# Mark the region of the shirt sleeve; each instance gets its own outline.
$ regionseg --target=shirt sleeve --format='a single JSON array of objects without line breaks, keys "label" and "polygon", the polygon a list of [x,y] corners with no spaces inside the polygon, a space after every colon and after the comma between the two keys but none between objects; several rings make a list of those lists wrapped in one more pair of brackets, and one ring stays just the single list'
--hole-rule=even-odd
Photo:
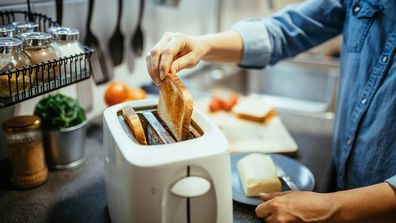
[{"label": "shirt sleeve", "polygon": [[342,30],[346,12],[341,0],[309,0],[302,3],[290,5],[274,15],[266,19],[250,19],[241,21],[235,24],[232,28],[241,36],[243,43],[243,53],[240,66],[254,68],[262,68],[269,64],[274,64],[282,59],[294,56],[323,42],[341,33]]},{"label": "shirt sleeve", "polygon": [[243,52],[240,64],[241,67],[252,68],[263,68],[269,63],[271,54],[271,47],[267,29],[265,23],[263,19],[249,19],[247,20],[243,20],[235,24],[232,28],[234,31],[238,32],[242,39],[243,45]]},{"label": "shirt sleeve", "polygon": [[386,180],[386,181],[389,185],[395,189],[396,189],[396,175],[392,177]]}]

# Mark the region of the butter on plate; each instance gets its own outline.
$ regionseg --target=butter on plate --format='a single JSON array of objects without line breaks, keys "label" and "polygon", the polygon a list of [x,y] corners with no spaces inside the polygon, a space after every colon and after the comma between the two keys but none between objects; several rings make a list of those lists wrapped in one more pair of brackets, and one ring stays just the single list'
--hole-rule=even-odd
[{"label": "butter on plate", "polygon": [[245,195],[249,197],[256,197],[261,192],[269,193],[270,192],[277,192],[281,190],[281,182],[277,175],[277,170],[275,165],[271,157],[267,155],[256,153],[252,153],[240,159],[237,163],[237,167],[241,183],[243,187]]}]

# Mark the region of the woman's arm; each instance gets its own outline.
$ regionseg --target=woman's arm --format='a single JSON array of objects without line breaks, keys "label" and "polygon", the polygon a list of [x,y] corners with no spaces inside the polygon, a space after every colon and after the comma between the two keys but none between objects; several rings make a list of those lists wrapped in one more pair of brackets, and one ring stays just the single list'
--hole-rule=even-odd
[{"label": "woman's arm", "polygon": [[330,195],[334,203],[339,204],[335,215],[334,222],[353,222],[370,223],[377,222],[375,223],[388,222],[396,222],[396,190],[387,183],[381,183],[372,186],[337,192]]},{"label": "woman's arm", "polygon": [[149,73],[154,82],[159,85],[165,74],[169,72],[175,73],[185,68],[189,68],[193,67],[202,59],[209,62],[224,63],[238,63],[240,60],[242,52],[242,41],[238,33],[231,31],[227,32],[197,36],[191,36],[180,33],[165,33],[161,40],[159,41],[146,58],[147,66]]},{"label": "woman's arm", "polygon": [[349,190],[325,194],[309,192],[283,192],[279,193],[263,194],[261,198],[265,201],[256,208],[256,215],[265,219],[267,223],[276,222],[324,222],[349,223],[353,222],[366,223],[389,223],[396,222],[396,191],[387,183],[381,183],[375,185]]},{"label": "woman's arm", "polygon": [[341,0],[310,0],[299,4],[293,5],[273,16],[267,19],[261,19],[245,20],[238,23],[233,27],[233,31],[222,33],[205,35],[196,37],[190,36],[180,33],[166,33],[146,58],[148,71],[154,82],[158,85],[166,73],[171,72],[176,72],[182,69],[194,67],[202,58],[210,62],[237,63],[244,67],[261,68],[265,67],[268,63],[273,64],[284,58],[290,57],[321,43],[330,38],[342,32],[345,15],[345,10]]}]

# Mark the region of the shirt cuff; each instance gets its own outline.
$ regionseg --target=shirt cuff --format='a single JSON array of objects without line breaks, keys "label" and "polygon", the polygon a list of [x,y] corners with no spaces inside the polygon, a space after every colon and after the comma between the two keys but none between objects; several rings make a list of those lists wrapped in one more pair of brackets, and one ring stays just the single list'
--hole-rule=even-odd
[{"label": "shirt cuff", "polygon": [[263,19],[250,19],[246,20],[243,20],[233,25],[232,30],[238,32],[242,39],[243,45],[243,52],[241,60],[239,66],[247,68],[257,68],[261,69],[265,67],[269,63],[272,49],[271,50],[271,46],[268,31],[266,27],[265,23]]},{"label": "shirt cuff", "polygon": [[396,175],[392,177],[386,180],[385,180],[389,185],[395,189],[396,189]]}]

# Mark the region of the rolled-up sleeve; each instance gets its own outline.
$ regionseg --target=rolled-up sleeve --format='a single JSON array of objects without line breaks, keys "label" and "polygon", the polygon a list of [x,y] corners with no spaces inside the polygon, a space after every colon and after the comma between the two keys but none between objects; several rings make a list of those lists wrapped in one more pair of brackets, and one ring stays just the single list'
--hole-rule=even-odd
[{"label": "rolled-up sleeve", "polygon": [[282,59],[294,56],[327,40],[341,33],[343,27],[346,10],[340,0],[309,0],[302,3],[290,5],[276,14],[266,19],[252,19],[240,21],[233,26],[233,30],[237,31],[241,36],[243,43],[243,54],[239,66],[253,68],[262,68],[269,64],[274,64]]},{"label": "rolled-up sleeve", "polygon": [[387,183],[395,189],[396,189],[396,175],[386,180]]},{"label": "rolled-up sleeve", "polygon": [[232,28],[234,31],[238,32],[242,39],[243,45],[243,52],[241,60],[239,65],[242,67],[251,68],[263,68],[269,63],[271,54],[271,50],[270,41],[268,36],[268,32],[265,24],[262,19],[250,19],[246,20],[243,20],[235,24]]}]

